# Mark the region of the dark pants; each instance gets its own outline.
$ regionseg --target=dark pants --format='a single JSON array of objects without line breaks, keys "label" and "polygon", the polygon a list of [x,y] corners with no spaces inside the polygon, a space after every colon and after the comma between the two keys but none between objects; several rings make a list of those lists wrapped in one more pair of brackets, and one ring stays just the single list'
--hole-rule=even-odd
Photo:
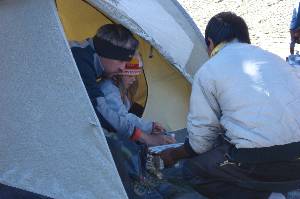
[{"label": "dark pants", "polygon": [[[237,183],[240,179],[248,180],[248,176],[251,171],[238,168],[238,165],[224,162],[227,160],[225,156],[228,152],[231,147],[231,145],[224,143],[218,146],[214,149],[210,151],[188,160],[184,162],[183,169],[183,173],[186,180],[200,193],[210,198],[223,199],[262,199],[267,198],[271,194],[268,192],[256,191],[238,186]],[[219,164],[224,164],[222,166]]]},{"label": "dark pants", "polygon": [[[288,190],[288,186],[295,182],[300,186],[298,179],[300,179],[300,166],[299,162],[285,162],[254,164],[250,165],[232,161],[229,156],[231,150],[234,146],[223,140],[218,143],[214,149],[190,159],[183,161],[182,166],[177,174],[186,183],[191,186],[201,194],[213,199],[264,199],[268,198],[271,192],[285,192],[280,189]],[[172,179],[171,173],[167,174]],[[289,190],[295,189],[294,187]]]},{"label": "dark pants", "polygon": [[145,145],[135,143],[126,138],[122,138],[116,134],[112,134],[106,137],[106,139],[113,157],[116,166],[120,177],[129,199],[162,199],[162,195],[154,189],[146,186],[147,190],[143,193],[137,193],[139,192],[137,187],[139,187],[142,181],[141,180],[146,176],[145,165],[144,166],[145,160],[145,149],[146,151]]},{"label": "dark pants", "polygon": [[111,152],[121,180],[129,198],[137,198],[137,197],[133,190],[134,182],[135,178],[138,178],[142,173],[140,165],[141,165],[140,161],[138,144],[137,145],[129,140],[118,136],[115,134],[111,134],[111,136],[107,136],[106,139]]}]

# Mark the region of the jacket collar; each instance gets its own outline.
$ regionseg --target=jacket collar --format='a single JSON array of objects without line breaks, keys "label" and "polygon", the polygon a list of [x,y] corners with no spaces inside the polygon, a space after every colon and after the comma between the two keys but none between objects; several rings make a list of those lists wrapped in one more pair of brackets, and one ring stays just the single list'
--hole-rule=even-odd
[{"label": "jacket collar", "polygon": [[212,57],[218,53],[220,51],[226,46],[233,43],[237,43],[240,42],[236,39],[231,40],[233,41],[227,42],[222,42],[215,47],[212,51],[210,55],[210,57]]},{"label": "jacket collar", "polygon": [[96,53],[94,46],[94,44],[92,38],[88,38],[87,41],[88,42],[90,47],[93,49],[94,53],[93,58],[94,56],[94,61],[93,59],[94,64],[94,68],[95,70],[97,75],[96,75],[98,78],[102,76],[104,71],[104,68],[101,62],[100,56]]}]

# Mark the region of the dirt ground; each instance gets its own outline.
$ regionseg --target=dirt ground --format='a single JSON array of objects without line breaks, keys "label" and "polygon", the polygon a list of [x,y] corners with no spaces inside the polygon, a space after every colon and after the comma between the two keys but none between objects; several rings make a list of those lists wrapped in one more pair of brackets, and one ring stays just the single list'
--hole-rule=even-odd
[{"label": "dirt ground", "polygon": [[[259,46],[278,55],[283,58],[289,55],[289,44],[290,40],[289,33],[289,26],[295,0],[178,0],[179,2],[186,10],[194,20],[201,31],[204,34],[205,27],[209,19],[216,14],[223,11],[232,11],[244,18],[249,27],[249,31],[252,44]],[[297,45],[296,50],[300,49]]]}]

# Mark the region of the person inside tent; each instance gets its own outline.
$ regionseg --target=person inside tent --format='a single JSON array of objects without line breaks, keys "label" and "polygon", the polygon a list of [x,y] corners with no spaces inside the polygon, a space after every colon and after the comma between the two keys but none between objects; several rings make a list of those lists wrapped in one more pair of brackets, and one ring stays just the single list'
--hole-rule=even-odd
[{"label": "person inside tent", "polygon": [[247,25],[242,18],[231,12],[222,12],[212,17],[207,24],[205,32],[205,39],[210,58],[197,72],[194,77],[187,124],[188,138],[183,146],[163,151],[160,155],[167,167],[182,159],[186,159],[183,164],[183,177],[195,186],[197,191],[211,198],[233,199],[238,198],[248,199],[285,198],[283,193],[300,188],[300,116],[300,80],[286,62],[276,55],[250,44],[250,39]]},{"label": "person inside tent", "polygon": [[[120,120],[116,120],[112,117],[107,117],[106,120],[111,126],[132,125],[139,131],[142,133],[151,134],[159,134],[165,132],[165,130],[160,123],[147,121],[137,116],[140,114],[135,112],[136,109],[132,109],[132,104],[134,104],[134,97],[138,88],[138,83],[137,76],[143,73],[142,67],[143,65],[141,57],[137,52],[132,60],[126,64],[125,69],[117,75],[110,78],[104,78],[100,81],[99,86],[100,90],[103,94],[106,101],[107,106],[122,117],[126,119],[127,123],[114,124],[120,122]],[[154,187],[146,187],[142,186],[149,181],[144,165],[143,159],[143,151],[145,151],[145,146],[138,143],[129,142],[116,135],[113,133],[107,133],[106,135],[111,137],[111,139],[115,139],[117,150],[124,155],[124,159],[123,166],[127,168],[128,174],[133,184],[134,182],[134,191],[140,195],[142,194],[147,197],[145,191],[149,188],[148,192],[154,191]],[[110,131],[112,130],[108,129],[106,130]],[[136,140],[133,137],[132,140]]]},{"label": "person inside tent", "polygon": [[[100,89],[103,94],[107,104],[112,110],[128,120],[128,122],[121,124],[116,124],[115,126],[127,125],[128,124],[135,126],[137,130],[148,134],[153,133],[161,133],[165,131],[161,124],[154,122],[150,122],[138,117],[136,113],[131,108],[134,101],[134,97],[137,91],[138,87],[138,81],[136,76],[142,74],[142,67],[143,65],[140,54],[136,54],[130,62],[126,64],[125,69],[117,75],[111,78],[105,78],[100,81],[99,86]],[[115,121],[109,117],[105,119],[113,126],[113,123],[119,122],[121,121]]]}]

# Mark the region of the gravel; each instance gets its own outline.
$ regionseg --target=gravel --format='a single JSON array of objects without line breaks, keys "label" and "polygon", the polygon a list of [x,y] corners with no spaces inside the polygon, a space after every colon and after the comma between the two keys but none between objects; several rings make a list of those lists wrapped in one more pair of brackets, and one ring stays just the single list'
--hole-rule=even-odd
[{"label": "gravel", "polygon": [[[216,14],[223,11],[232,11],[244,18],[249,27],[249,31],[252,44],[259,46],[278,55],[283,58],[287,57],[289,54],[289,44],[290,40],[289,31],[289,25],[292,14],[292,12],[294,1],[292,0],[177,0],[186,10],[194,20],[200,30],[204,34],[205,27],[209,19]],[[296,45],[296,50],[300,48]]]}]

